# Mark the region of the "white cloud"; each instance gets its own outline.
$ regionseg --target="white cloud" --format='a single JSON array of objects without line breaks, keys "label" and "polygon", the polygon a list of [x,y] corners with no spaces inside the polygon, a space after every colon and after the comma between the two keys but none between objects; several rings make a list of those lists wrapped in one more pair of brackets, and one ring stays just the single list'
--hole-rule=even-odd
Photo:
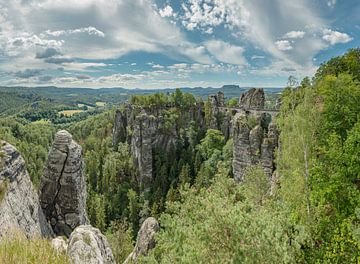
[{"label": "white cloud", "polygon": [[253,60],[260,59],[264,59],[265,57],[266,56],[258,55],[254,55],[250,58]]},{"label": "white cloud", "polygon": [[158,64],[155,64],[151,65],[152,68],[157,69],[162,69],[165,67],[163,66]]},{"label": "white cloud", "polygon": [[88,35],[93,35],[104,38],[105,36],[105,34],[101,31],[97,29],[94,27],[85,27],[87,28],[82,28],[66,30],[53,31],[49,30],[45,31],[45,34],[53,36],[58,37],[65,35],[69,35],[83,33],[90,34]]},{"label": "white cloud", "polygon": [[161,17],[170,17],[174,16],[174,14],[173,10],[171,6],[168,5],[166,6],[162,9],[159,10],[159,13]]},{"label": "white cloud", "polygon": [[290,45],[292,44],[287,40],[279,40],[275,42],[275,44],[278,50],[282,51],[286,51],[291,50],[294,48]]},{"label": "white cloud", "polygon": [[332,45],[334,45],[338,43],[345,43],[350,42],[353,38],[348,35],[349,34],[338,32],[339,31],[334,31],[330,29],[325,29],[323,32],[323,39],[328,42]]},{"label": "white cloud", "polygon": [[[153,0],[126,0],[120,1],[90,0],[74,1],[70,0],[14,1],[0,1],[0,55],[8,56],[6,60],[0,60],[0,68],[15,65],[23,69],[32,67],[33,57],[44,48],[55,48],[62,54],[68,58],[90,59],[112,59],[120,57],[130,52],[142,51],[162,53],[167,56],[196,61],[202,63],[210,63],[211,59],[206,53],[206,49],[188,40],[177,26],[162,18],[156,10]],[[47,66],[43,60],[37,60],[38,65],[43,63],[42,68]]]},{"label": "white cloud", "polygon": [[246,60],[244,56],[243,57],[244,48],[239,46],[232,45],[223,41],[217,40],[206,41],[205,45],[208,51],[219,61],[227,63],[239,65],[243,65],[246,64]]},{"label": "white cloud", "polygon": [[305,36],[305,32],[303,31],[290,31],[286,33],[283,37],[283,38],[296,39],[300,39],[304,37]]}]

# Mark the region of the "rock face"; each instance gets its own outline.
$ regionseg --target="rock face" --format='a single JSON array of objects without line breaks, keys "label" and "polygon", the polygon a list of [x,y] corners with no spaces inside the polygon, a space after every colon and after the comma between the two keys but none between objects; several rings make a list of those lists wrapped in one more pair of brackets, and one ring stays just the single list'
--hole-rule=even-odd
[{"label": "rock face", "polygon": [[140,173],[139,182],[142,190],[146,192],[150,190],[152,179],[152,158],[153,142],[156,130],[155,125],[156,121],[154,116],[150,116],[146,113],[142,113],[142,114],[136,117],[134,124],[134,131],[133,136],[131,142],[131,150],[135,159],[135,164],[138,168]]},{"label": "rock face", "polygon": [[220,115],[222,115],[222,112],[220,108],[225,106],[225,102],[224,95],[222,92],[218,92],[217,94],[209,96],[209,100],[211,107],[211,116],[209,122],[209,128],[212,129],[217,129],[221,130],[221,124],[219,123],[222,123],[220,119],[221,119]]},{"label": "rock face", "polygon": [[266,114],[262,114],[258,117],[254,117],[253,114],[239,113],[233,118],[233,138],[234,142],[233,155],[233,171],[235,180],[239,182],[243,179],[245,171],[249,166],[259,164],[264,168],[264,172],[268,177],[270,181],[276,168],[275,165],[275,151],[278,146],[278,134],[276,127],[273,123],[268,124],[266,121],[268,118]]},{"label": "rock face", "polygon": [[72,138],[71,134],[63,130],[56,133],[52,148],[49,153],[48,159],[43,176],[41,179],[40,192],[40,203],[47,219],[50,222],[54,232],[58,235],[65,235],[68,237],[77,226],[88,223],[86,211],[86,185],[84,171],[84,163],[82,157],[82,149]]},{"label": "rock face", "polygon": [[137,263],[137,260],[141,255],[146,256],[148,255],[149,251],[155,247],[155,235],[159,230],[160,229],[158,221],[154,218],[152,217],[148,217],[144,222],[141,227],[141,228],[138,233],[137,240],[135,247],[133,251],[127,258],[123,264]]},{"label": "rock face", "polygon": [[17,229],[24,232],[25,235],[30,238],[36,236],[50,237],[53,236],[53,232],[47,222],[40,205],[38,196],[32,185],[30,178],[25,166],[25,161],[15,147],[1,140],[0,145],[0,208],[0,237],[6,235],[6,231],[11,231],[11,229]]},{"label": "rock face", "polygon": [[89,225],[81,225],[76,228],[71,234],[67,248],[67,253],[71,261],[75,264],[114,264],[115,262],[111,249],[108,243],[106,238],[100,231],[100,230]]},{"label": "rock face", "polygon": [[264,109],[265,99],[265,94],[263,89],[261,89],[251,88],[251,89],[241,95],[239,101],[239,106],[244,109]]},{"label": "rock face", "polygon": [[153,166],[153,155],[157,150],[166,153],[171,153],[175,150],[176,143],[181,136],[180,131],[181,128],[177,126],[177,122],[182,123],[183,128],[189,127],[193,122],[200,130],[205,128],[203,106],[199,104],[193,107],[187,112],[176,115],[172,114],[172,116],[176,116],[177,120],[170,120],[168,112],[173,106],[165,106],[162,108],[142,108],[125,103],[124,109],[117,111],[115,115],[113,137],[114,149],[121,141],[130,144],[131,153],[134,159],[134,163],[139,171],[138,181],[140,189],[144,192],[149,191],[154,177],[152,168]]}]

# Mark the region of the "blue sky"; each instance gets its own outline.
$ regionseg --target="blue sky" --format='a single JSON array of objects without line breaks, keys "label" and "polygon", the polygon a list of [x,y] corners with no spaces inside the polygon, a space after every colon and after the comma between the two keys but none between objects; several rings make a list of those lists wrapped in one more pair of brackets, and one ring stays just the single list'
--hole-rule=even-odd
[{"label": "blue sky", "polygon": [[347,49],[360,46],[360,0],[179,0],[43,0],[0,0],[0,85],[13,86],[44,86],[53,85],[61,87],[94,87],[156,88],[209,86],[219,87],[225,84],[237,84],[241,86],[274,87],[284,86],[289,75],[293,75],[300,79],[307,75],[313,75],[320,63],[334,56],[343,54]]}]

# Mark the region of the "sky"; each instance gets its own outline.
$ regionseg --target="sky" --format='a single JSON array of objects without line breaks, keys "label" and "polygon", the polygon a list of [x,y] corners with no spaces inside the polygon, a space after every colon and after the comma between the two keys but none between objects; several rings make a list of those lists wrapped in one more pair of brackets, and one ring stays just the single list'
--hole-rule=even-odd
[{"label": "sky", "polygon": [[301,80],[304,76],[312,76],[320,64],[332,57],[344,54],[348,49],[360,46],[360,0],[175,0],[0,0],[0,86],[45,86],[98,88],[103,87],[146,88],[203,87],[220,87],[226,84],[235,84],[244,87],[284,87],[290,74]]}]

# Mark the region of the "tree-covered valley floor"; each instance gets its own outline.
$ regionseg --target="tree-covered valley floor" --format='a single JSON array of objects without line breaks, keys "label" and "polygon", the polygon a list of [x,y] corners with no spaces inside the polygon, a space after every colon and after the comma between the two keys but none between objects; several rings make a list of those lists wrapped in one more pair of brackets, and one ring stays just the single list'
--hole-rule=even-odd
[{"label": "tree-covered valley floor", "polygon": [[[139,172],[134,163],[129,144],[122,143],[114,150],[112,138],[115,109],[109,108],[79,121],[55,125],[48,121],[30,122],[23,111],[20,115],[6,115],[0,118],[0,138],[14,144],[23,155],[33,184],[38,185],[55,132],[60,128],[66,128],[83,148],[88,186],[87,210],[91,223],[107,235],[118,263],[122,263],[132,250],[139,227],[146,217],[153,216],[160,220],[161,229],[156,238],[157,244],[147,257],[143,257],[140,261],[144,263],[360,263],[360,49],[353,49],[343,56],[334,58],[320,66],[314,77],[304,79],[298,84],[293,78],[281,96],[281,109],[275,120],[280,133],[280,147],[276,153],[277,181],[274,188],[270,189],[270,183],[260,166],[249,167],[242,183],[235,183],[232,172],[233,140],[226,140],[219,130],[209,129],[204,133],[191,129],[183,130],[184,140],[179,142],[172,155],[165,155],[160,151],[154,153],[153,180],[150,192],[142,193],[137,182]],[[175,105],[167,112],[168,122],[175,122],[197,99],[193,95],[176,91],[176,93],[133,96],[130,103],[143,107],[153,107],[170,103]],[[234,99],[229,98],[228,105],[234,104]],[[182,123],[175,124],[181,128]]]}]

